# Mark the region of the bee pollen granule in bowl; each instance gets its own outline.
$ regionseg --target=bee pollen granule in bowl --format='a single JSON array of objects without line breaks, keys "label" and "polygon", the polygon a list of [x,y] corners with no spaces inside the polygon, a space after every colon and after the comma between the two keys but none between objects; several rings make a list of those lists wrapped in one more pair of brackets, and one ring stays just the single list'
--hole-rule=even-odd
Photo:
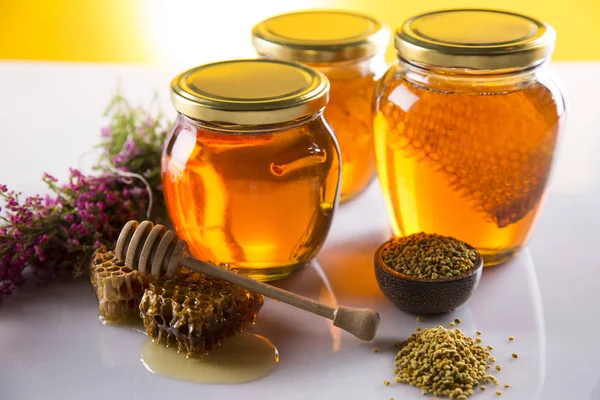
[{"label": "bee pollen granule in bowl", "polygon": [[[416,314],[434,314],[452,311],[466,302],[478,285],[483,270],[483,259],[477,250],[468,244],[456,239],[436,234],[419,233],[403,237],[393,237],[381,245],[375,253],[374,262],[376,279],[380,288],[387,298],[401,310]],[[460,322],[454,321],[452,327]]]},{"label": "bee pollen granule in bowl", "polygon": [[486,373],[486,367],[490,354],[487,350],[480,345],[475,344],[473,339],[464,335],[459,329],[451,330],[440,326],[436,326],[411,335],[397,354],[394,365],[397,370],[396,382],[402,382],[421,388],[423,395],[428,393],[438,396],[446,396],[456,400],[465,399],[473,393],[473,388],[496,379]]},{"label": "bee pollen granule in bowl", "polygon": [[385,264],[400,273],[420,279],[440,279],[460,276],[468,272],[476,266],[477,251],[461,241],[453,238],[434,234],[419,233],[408,236],[397,238],[389,242],[382,252],[382,258]]}]

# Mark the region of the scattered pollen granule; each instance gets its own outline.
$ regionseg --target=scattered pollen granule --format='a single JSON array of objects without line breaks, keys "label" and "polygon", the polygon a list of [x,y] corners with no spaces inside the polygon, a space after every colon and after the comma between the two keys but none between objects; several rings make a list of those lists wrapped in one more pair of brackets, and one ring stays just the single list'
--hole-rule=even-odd
[{"label": "scattered pollen granule", "polygon": [[490,354],[483,346],[477,345],[473,339],[464,335],[459,329],[451,330],[440,326],[436,326],[411,335],[395,358],[395,366],[398,370],[396,381],[402,382],[421,388],[423,394],[432,394],[439,397],[445,396],[460,400],[465,399],[473,393],[473,387],[498,380],[486,374],[486,367]]}]

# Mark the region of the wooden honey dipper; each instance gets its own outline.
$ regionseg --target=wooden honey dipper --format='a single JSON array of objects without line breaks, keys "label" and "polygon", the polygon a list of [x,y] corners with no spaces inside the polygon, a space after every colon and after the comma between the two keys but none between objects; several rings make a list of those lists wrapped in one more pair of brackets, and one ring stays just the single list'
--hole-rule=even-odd
[{"label": "wooden honey dipper", "polygon": [[117,259],[123,261],[129,268],[136,269],[143,275],[151,273],[155,277],[165,276],[174,277],[177,270],[182,266],[208,276],[226,281],[246,289],[329,319],[333,321],[333,325],[347,331],[362,340],[368,341],[374,339],[380,320],[377,310],[346,307],[342,306],[334,308],[299,295],[258,281],[212,264],[195,259],[188,252],[186,242],[178,238],[174,232],[166,229],[163,225],[155,225],[149,221],[139,222],[130,220],[123,228],[118,238],[115,253]]}]

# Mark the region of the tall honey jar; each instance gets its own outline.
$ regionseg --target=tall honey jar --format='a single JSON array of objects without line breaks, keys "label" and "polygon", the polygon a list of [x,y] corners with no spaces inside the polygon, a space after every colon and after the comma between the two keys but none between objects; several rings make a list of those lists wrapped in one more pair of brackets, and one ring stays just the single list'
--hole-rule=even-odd
[{"label": "tall honey jar", "polygon": [[188,242],[190,250],[197,258],[227,265],[239,272],[260,280],[280,279],[308,264],[321,247],[328,233],[339,198],[340,164],[339,148],[335,136],[323,117],[323,109],[328,102],[329,82],[322,73],[301,64],[272,60],[233,60],[199,66],[180,74],[171,82],[171,100],[179,114],[165,148],[162,161],[162,176],[167,209],[178,235]]},{"label": "tall honey jar", "polygon": [[548,69],[548,63],[555,43],[555,32],[551,26],[537,19],[518,14],[493,10],[462,9],[432,12],[413,17],[396,29],[394,38],[399,60],[386,73],[379,83],[375,97],[374,135],[378,171],[394,234],[401,236],[423,231],[456,237],[478,248],[488,266],[504,262],[514,256],[528,241],[541,209],[565,116],[565,100]]},{"label": "tall honey jar", "polygon": [[338,139],[342,155],[342,178],[341,201],[349,200],[362,192],[376,175],[376,167],[373,147],[371,103],[376,82],[387,69],[384,55],[389,43],[389,30],[377,20],[368,16],[348,11],[315,10],[296,12],[275,16],[260,23],[254,27],[252,34],[253,45],[260,56],[268,58],[301,62],[317,69],[325,74],[329,79],[331,86],[329,103],[325,110],[325,118],[331,125]]}]

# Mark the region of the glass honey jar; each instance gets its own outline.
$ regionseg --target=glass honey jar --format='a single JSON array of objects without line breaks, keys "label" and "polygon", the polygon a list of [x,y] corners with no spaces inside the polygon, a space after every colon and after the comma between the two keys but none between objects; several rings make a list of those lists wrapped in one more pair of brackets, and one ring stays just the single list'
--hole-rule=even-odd
[{"label": "glass honey jar", "polygon": [[478,248],[487,266],[501,263],[513,257],[528,241],[541,209],[565,116],[565,99],[547,69],[555,40],[555,31],[546,23],[523,15],[491,10],[466,9],[432,12],[411,18],[395,30],[395,44],[399,61],[387,71],[377,87],[374,108],[374,136],[378,171],[394,234],[400,236],[423,231],[456,237]]},{"label": "glass honey jar", "polygon": [[327,76],[331,84],[330,101],[324,112],[326,120],[330,123],[338,139],[342,155],[342,178],[341,201],[346,201],[360,194],[368,185],[376,174],[375,156],[373,150],[372,119],[372,98],[377,79],[387,70],[384,54],[389,44],[389,30],[378,21],[368,16],[346,11],[313,10],[279,15],[266,20],[255,26],[252,33],[253,46],[261,57],[301,62],[317,69]]},{"label": "glass honey jar", "polygon": [[171,83],[171,100],[179,114],[165,148],[162,161],[162,177],[167,208],[179,236],[188,242],[191,251],[196,258],[228,265],[239,272],[260,280],[280,279],[308,264],[321,247],[328,233],[339,198],[340,164],[339,149],[335,136],[323,117],[323,109],[328,102],[329,82],[322,73],[301,64],[272,60],[234,60],[198,66],[177,76]]}]

